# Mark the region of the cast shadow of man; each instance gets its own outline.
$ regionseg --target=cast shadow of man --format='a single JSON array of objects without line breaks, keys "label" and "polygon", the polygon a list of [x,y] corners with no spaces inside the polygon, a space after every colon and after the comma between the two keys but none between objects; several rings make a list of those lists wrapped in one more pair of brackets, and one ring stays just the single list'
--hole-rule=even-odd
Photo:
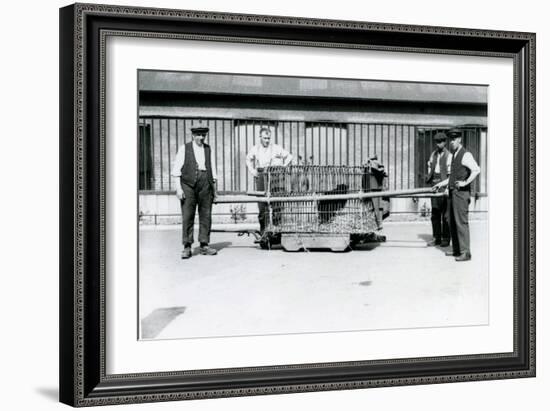
[{"label": "cast shadow of man", "polygon": [[[421,240],[427,244],[431,241],[433,240],[433,236],[429,234],[417,234],[417,237]],[[435,247],[431,247],[429,248],[434,248],[438,250],[443,253],[447,252],[446,251],[446,247],[437,246]]]},{"label": "cast shadow of man", "polygon": [[[216,249],[218,251],[219,251],[232,245],[232,242],[228,241],[224,241],[220,242],[214,243],[209,244],[209,247]],[[198,255],[200,252],[199,248],[197,246],[193,251],[193,255]]]}]

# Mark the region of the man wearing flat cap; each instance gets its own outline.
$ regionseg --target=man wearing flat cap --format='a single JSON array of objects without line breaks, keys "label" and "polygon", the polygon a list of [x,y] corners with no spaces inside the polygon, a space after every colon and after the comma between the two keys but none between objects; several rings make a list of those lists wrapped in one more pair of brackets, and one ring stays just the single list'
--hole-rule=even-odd
[{"label": "man wearing flat cap", "polygon": [[449,195],[448,204],[449,223],[451,236],[452,250],[446,253],[447,256],[454,256],[456,261],[467,261],[471,259],[470,240],[468,217],[468,209],[470,201],[471,189],[471,184],[480,173],[480,169],[471,153],[462,146],[462,134],[460,130],[453,129],[449,133],[452,156],[450,173],[448,178],[434,185],[433,189],[436,191],[443,187],[448,186]]},{"label": "man wearing flat cap", "polygon": [[[442,132],[438,132],[434,137],[436,148],[431,154],[428,163],[428,174],[426,179],[426,183],[433,185],[437,184],[448,178],[450,170],[452,157],[446,147],[447,135]],[[436,246],[447,247],[450,243],[450,235],[447,211],[447,198],[444,194],[439,196],[431,198],[431,218],[433,238],[428,244],[428,246]]]},{"label": "man wearing flat cap", "polygon": [[183,144],[178,150],[171,174],[175,181],[176,195],[181,202],[182,218],[182,237],[183,249],[180,258],[185,259],[192,257],[191,247],[194,240],[194,222],[196,210],[198,207],[199,219],[199,232],[198,239],[200,243],[199,254],[211,256],[217,254],[217,250],[209,247],[211,224],[212,205],[216,195],[216,182],[217,178],[215,164],[210,146],[204,142],[209,130],[209,127],[191,127],[193,141]]}]

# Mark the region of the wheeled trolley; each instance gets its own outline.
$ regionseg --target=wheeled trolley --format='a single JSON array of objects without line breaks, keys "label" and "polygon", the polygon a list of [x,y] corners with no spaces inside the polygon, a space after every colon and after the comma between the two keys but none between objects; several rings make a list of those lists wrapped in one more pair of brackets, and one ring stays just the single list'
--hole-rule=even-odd
[{"label": "wheeled trolley", "polygon": [[217,201],[222,203],[258,202],[260,207],[267,208],[262,222],[263,232],[257,234],[261,248],[268,249],[280,243],[286,251],[296,251],[306,249],[329,249],[335,251],[343,251],[359,243],[385,241],[385,237],[379,234],[383,221],[390,213],[389,205],[391,197],[414,195],[431,192],[431,188],[386,191],[387,173],[379,162],[374,158],[361,166],[296,165],[284,167],[266,167],[259,176],[263,190],[250,193],[246,196],[227,196]]},{"label": "wheeled trolley", "polygon": [[297,251],[303,249],[330,249],[334,251],[344,251],[355,243],[366,241],[383,241],[384,237],[376,234],[382,227],[382,221],[389,213],[389,201],[381,197],[363,197],[365,193],[382,192],[387,175],[382,166],[373,158],[364,166],[338,166],[300,165],[284,167],[267,167],[259,177],[264,179],[263,183],[268,210],[266,214],[265,228],[260,244],[264,248],[269,248],[274,244],[280,243],[286,251]]}]

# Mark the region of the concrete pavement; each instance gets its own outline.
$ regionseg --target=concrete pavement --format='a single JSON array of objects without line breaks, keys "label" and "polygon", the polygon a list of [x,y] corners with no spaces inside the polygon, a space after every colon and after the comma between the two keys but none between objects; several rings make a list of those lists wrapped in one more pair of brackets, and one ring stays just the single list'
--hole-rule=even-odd
[{"label": "concrete pavement", "polygon": [[211,245],[219,250],[219,255],[210,257],[195,254],[190,260],[181,260],[179,256],[181,248],[179,226],[140,228],[140,269],[139,273],[141,336],[145,339],[160,339],[339,331],[477,325],[488,324],[488,274],[487,221],[472,221],[470,225],[473,256],[472,261],[459,263],[444,255],[444,250],[425,246],[431,238],[431,226],[426,222],[385,224],[383,232],[389,240],[385,243],[365,245],[354,251],[339,253],[320,251],[289,253],[281,249],[263,250],[253,243],[253,237],[240,237],[232,233],[212,233]]}]

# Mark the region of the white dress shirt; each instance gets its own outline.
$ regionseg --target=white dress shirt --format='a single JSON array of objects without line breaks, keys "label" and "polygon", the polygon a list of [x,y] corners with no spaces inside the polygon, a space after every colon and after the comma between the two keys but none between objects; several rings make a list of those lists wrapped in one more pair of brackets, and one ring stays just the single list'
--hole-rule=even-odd
[{"label": "white dress shirt", "polygon": [[[470,152],[466,152],[463,156],[462,159],[461,164],[467,168],[472,172],[480,172],[480,168],[475,160],[473,156]],[[461,147],[453,153],[453,158],[452,156],[453,160],[459,152],[464,149],[461,145]]]},{"label": "white dress shirt", "polygon": [[[180,146],[176,156],[171,173],[172,177],[181,177],[181,170],[184,164],[185,160],[185,150],[186,152],[185,144]],[[196,163],[199,170],[206,170],[205,153],[204,146],[200,147],[194,141],[192,145]],[[214,160],[213,155],[213,151],[211,148],[210,153],[210,160],[212,171],[212,176],[214,180],[217,180],[216,166]]]},{"label": "white dress shirt", "polygon": [[[432,173],[431,172],[431,168],[435,163],[434,173],[437,174],[441,174],[440,165],[440,158],[442,154],[446,151],[442,150],[444,151],[438,152],[436,151],[432,153],[428,162],[428,174]],[[453,158],[451,154],[447,151],[448,154],[446,168],[447,166],[447,175],[450,174],[451,163]]]},{"label": "white dress shirt", "polygon": [[282,166],[288,164],[292,159],[292,155],[281,146],[280,145],[271,143],[266,147],[265,147],[260,143],[251,148],[246,157],[246,165],[250,171],[269,166]]}]

